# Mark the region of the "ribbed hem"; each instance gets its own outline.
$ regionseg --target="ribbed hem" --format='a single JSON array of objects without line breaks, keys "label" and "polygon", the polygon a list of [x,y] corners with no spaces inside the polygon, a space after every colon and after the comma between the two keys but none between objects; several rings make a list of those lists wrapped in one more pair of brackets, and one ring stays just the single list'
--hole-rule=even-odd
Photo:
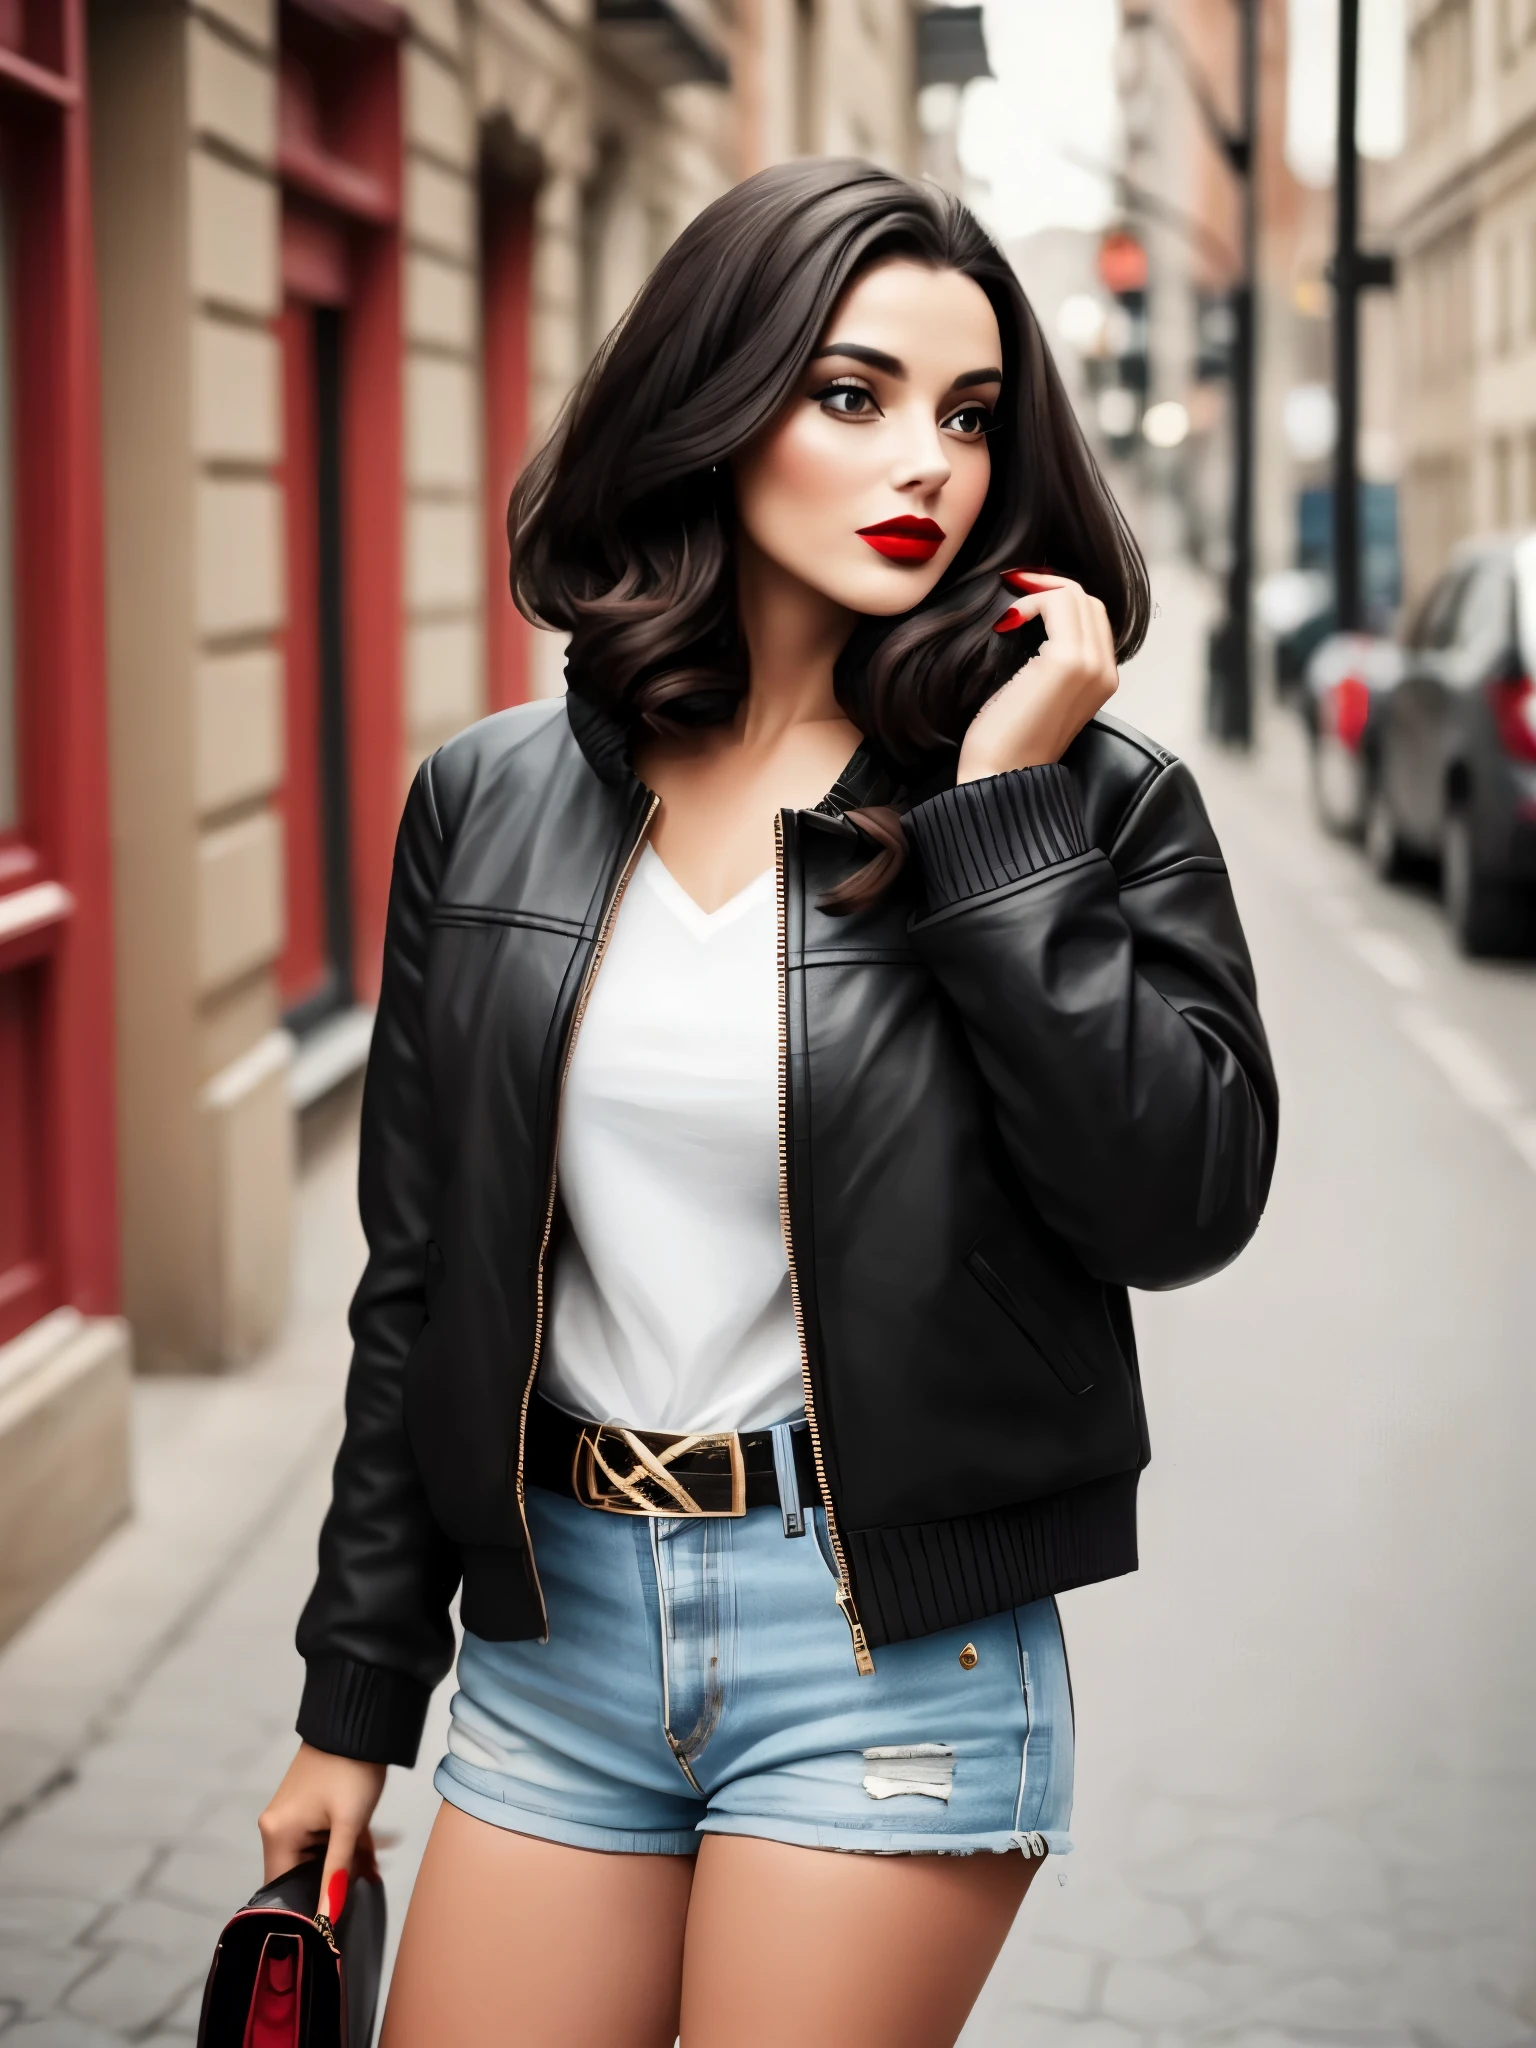
[{"label": "ribbed hem", "polygon": [[1082,1585],[1122,1575],[1137,1568],[1135,1500],[1140,1473],[1115,1474],[1037,1503],[953,1520],[874,1531],[843,1530],[860,1617],[873,1648],[939,1632]]},{"label": "ribbed hem", "polygon": [[303,1740],[320,1750],[366,1762],[412,1766],[415,1761],[431,1693],[427,1687],[404,1674],[338,1656],[309,1661],[296,1727]]},{"label": "ribbed hem", "polygon": [[1087,852],[1088,843],[1078,795],[1069,769],[1055,762],[959,784],[913,808],[904,821],[914,842],[931,912],[1021,880],[1028,875]]}]

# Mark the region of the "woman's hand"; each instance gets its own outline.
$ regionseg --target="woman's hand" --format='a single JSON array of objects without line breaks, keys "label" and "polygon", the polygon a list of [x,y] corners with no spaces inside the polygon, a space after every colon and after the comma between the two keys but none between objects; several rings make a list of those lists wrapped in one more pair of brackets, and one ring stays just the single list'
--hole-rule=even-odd
[{"label": "woman's hand", "polygon": [[354,1864],[367,1871],[373,1867],[373,1847],[367,1826],[384,1788],[387,1767],[326,1753],[303,1743],[258,1823],[263,1845],[265,1883],[305,1860],[324,1842],[325,1856],[320,1895],[321,1907],[334,1923],[339,1921]]},{"label": "woman's hand", "polygon": [[1038,616],[1047,635],[1038,653],[986,702],[971,723],[961,748],[956,780],[961,782],[1058,761],[1079,731],[1119,687],[1114,638],[1104,606],[1069,579],[1040,572],[1015,570],[1003,573],[1004,583],[1022,595],[994,626],[995,632],[1011,631]]}]

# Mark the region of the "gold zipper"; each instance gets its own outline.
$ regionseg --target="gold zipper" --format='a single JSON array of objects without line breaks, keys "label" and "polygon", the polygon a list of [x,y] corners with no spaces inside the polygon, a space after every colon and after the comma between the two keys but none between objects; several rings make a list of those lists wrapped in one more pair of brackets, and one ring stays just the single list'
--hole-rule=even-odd
[{"label": "gold zipper", "polygon": [[849,1627],[857,1671],[861,1676],[874,1674],[874,1661],[854,1601],[848,1568],[827,1480],[808,1357],[803,1308],[795,1262],[789,1200],[788,1151],[789,1031],[788,1025],[787,922],[783,813],[775,817],[775,853],[779,1005],[779,1203],[781,1227],[785,1247],[814,1468],[836,1570],[836,1601]]},{"label": "gold zipper", "polygon": [[545,1270],[555,1211],[558,1151],[565,1089],[577,1037],[618,910],[660,804],[660,797],[650,793],[648,807],[637,837],[626,858],[599,927],[596,941],[578,992],[558,1082],[544,1223],[536,1270],[536,1316],[531,1361],[520,1408],[515,1492],[528,1559],[541,1609],[543,1642],[549,1639],[548,1613],[534,1554],[526,1512],[524,1463],[528,1412],[541,1355],[546,1309]]}]

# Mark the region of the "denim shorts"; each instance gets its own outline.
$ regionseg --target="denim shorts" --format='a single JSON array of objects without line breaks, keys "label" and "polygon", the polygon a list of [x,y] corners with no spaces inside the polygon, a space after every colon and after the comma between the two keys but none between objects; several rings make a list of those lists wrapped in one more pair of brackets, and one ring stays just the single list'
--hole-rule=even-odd
[{"label": "denim shorts", "polygon": [[434,1783],[450,1804],[496,1826],[572,1846],[630,1853],[692,1854],[704,1833],[738,1834],[814,1848],[884,1853],[1067,1852],[1073,1777],[1073,1722],[1068,1668],[1055,1603],[1047,1599],[945,1632],[875,1650],[875,1675],[859,1676],[836,1594],[822,1510],[806,1537],[786,1538],[778,1508],[758,1507],[735,1519],[645,1519],[606,1514],[546,1491],[529,1489],[527,1511],[549,1614],[549,1641],[490,1642],[465,1634],[447,1749]]}]

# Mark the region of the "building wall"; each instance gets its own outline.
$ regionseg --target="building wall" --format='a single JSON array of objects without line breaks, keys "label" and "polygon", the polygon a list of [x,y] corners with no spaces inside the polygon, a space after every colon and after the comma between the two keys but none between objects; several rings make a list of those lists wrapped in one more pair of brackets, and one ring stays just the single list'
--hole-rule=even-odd
[{"label": "building wall", "polygon": [[1393,181],[1387,207],[1400,264],[1399,335],[1403,368],[1404,516],[1405,567],[1410,602],[1423,595],[1457,541],[1476,531],[1536,520],[1536,13],[1505,0],[1416,0],[1410,11],[1409,144]]}]

